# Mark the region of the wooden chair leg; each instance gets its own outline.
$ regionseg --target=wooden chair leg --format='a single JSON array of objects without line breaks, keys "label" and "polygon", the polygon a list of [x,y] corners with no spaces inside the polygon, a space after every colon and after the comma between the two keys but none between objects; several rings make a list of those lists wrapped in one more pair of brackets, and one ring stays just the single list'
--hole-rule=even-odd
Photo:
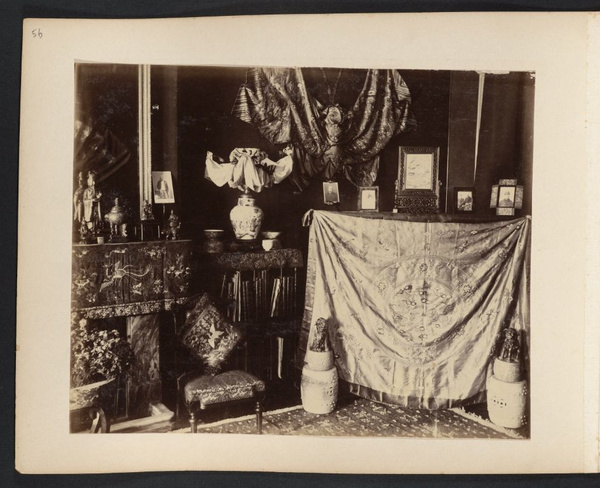
[{"label": "wooden chair leg", "polygon": [[255,409],[256,415],[256,423],[258,434],[262,434],[262,409],[261,402],[257,400]]},{"label": "wooden chair leg", "polygon": [[102,407],[92,407],[89,412],[92,419],[92,425],[90,429],[91,433],[110,433],[110,421],[107,414]]},{"label": "wooden chair leg", "polygon": [[192,412],[191,411],[189,420],[191,429],[191,433],[196,433],[197,431],[197,421],[194,412]]}]

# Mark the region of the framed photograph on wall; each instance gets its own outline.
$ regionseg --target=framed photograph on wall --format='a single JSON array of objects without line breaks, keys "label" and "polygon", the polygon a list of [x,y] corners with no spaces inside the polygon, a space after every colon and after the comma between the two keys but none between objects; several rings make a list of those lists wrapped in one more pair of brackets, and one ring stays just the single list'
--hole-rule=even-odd
[{"label": "framed photograph on wall", "polygon": [[471,187],[456,187],[454,190],[454,208],[457,213],[470,213],[474,212],[475,208],[475,188]]},{"label": "framed photograph on wall", "polygon": [[173,186],[172,175],[170,171],[152,171],[151,175],[152,177],[152,182],[154,201],[157,204],[170,204],[175,203],[175,200]]},{"label": "framed photograph on wall", "polygon": [[515,209],[521,209],[523,205],[523,186],[517,184],[517,179],[501,179],[497,185],[493,185],[492,188],[490,200],[490,208],[496,208],[496,215],[507,216],[515,216]]},{"label": "framed photograph on wall", "polygon": [[438,179],[439,167],[439,147],[418,147],[400,146],[399,152],[398,178],[396,188],[395,209],[400,212],[415,213],[437,213],[439,209],[439,183]]},{"label": "framed photograph on wall", "polygon": [[324,204],[331,205],[335,204],[340,203],[339,187],[337,182],[323,182],[323,192]]},{"label": "framed photograph on wall", "polygon": [[379,186],[373,186],[371,187],[359,187],[358,202],[358,211],[367,212],[379,212]]}]

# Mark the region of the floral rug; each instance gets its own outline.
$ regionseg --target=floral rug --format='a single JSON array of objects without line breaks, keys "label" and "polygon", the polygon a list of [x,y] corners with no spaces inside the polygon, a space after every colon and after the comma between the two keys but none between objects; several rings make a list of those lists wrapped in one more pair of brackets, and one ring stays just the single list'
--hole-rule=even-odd
[{"label": "floral rug", "polygon": [[[356,398],[340,406],[332,414],[322,415],[312,414],[304,411],[301,405],[264,413],[263,418],[263,434],[290,435],[345,436],[434,438],[472,438],[521,439],[525,437],[515,431],[497,426],[482,418],[459,409],[437,410],[406,409],[395,405],[378,403],[360,398]],[[225,420],[209,424],[198,424],[198,433],[256,434],[256,420],[254,414],[241,418]],[[189,432],[188,428],[175,431],[180,433]]]}]

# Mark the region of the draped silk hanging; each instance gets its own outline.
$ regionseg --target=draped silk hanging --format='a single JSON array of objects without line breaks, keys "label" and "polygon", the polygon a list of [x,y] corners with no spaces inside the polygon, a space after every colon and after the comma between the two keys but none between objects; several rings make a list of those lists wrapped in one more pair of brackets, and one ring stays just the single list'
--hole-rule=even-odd
[{"label": "draped silk hanging", "polygon": [[416,123],[410,109],[411,100],[408,88],[397,70],[367,70],[364,84],[353,107],[348,111],[336,104],[323,105],[308,93],[301,70],[297,68],[250,68],[247,74],[247,82],[240,89],[232,111],[233,115],[255,126],[263,136],[273,144],[293,144],[295,165],[290,179],[300,189],[304,189],[313,177],[329,180],[340,170],[356,186],[371,186],[377,177],[379,162],[378,155],[393,136],[415,127]]},{"label": "draped silk hanging", "polygon": [[292,165],[291,150],[286,148],[283,153],[287,154],[277,161],[270,160],[264,152],[256,148],[236,148],[230,154],[228,163],[220,163],[215,160],[212,152],[207,152],[205,171],[205,177],[220,187],[227,184],[231,187],[244,191],[251,190],[255,192],[261,192],[263,188],[269,188],[274,184],[278,184],[291,173]]},{"label": "draped silk hanging", "polygon": [[96,172],[98,182],[102,181],[124,166],[131,159],[131,153],[125,144],[109,129],[100,123],[95,123],[90,120],[82,121],[78,120],[76,123],[75,134],[74,163],[75,173],[81,172],[85,175],[92,170]]},{"label": "draped silk hanging", "polygon": [[416,408],[445,408],[482,400],[489,368],[498,334],[503,327],[510,325],[521,331],[523,339],[527,341],[529,326],[528,302],[530,217],[491,223],[467,223],[415,222],[365,218],[340,213],[314,211],[309,240],[306,299],[298,359],[302,360],[314,324],[321,316],[328,320],[330,337],[340,377],[349,383],[351,391],[364,397]]}]

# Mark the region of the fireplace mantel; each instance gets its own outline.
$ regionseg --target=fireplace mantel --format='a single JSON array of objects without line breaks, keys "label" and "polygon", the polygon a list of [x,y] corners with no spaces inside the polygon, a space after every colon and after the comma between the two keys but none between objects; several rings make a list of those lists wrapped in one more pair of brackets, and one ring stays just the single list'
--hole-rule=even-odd
[{"label": "fireplace mantel", "polygon": [[168,308],[173,301],[183,300],[188,295],[192,273],[192,242],[187,240],[103,244],[74,244],[72,251],[72,309],[87,318],[102,318],[124,316],[133,316],[159,312]]}]

